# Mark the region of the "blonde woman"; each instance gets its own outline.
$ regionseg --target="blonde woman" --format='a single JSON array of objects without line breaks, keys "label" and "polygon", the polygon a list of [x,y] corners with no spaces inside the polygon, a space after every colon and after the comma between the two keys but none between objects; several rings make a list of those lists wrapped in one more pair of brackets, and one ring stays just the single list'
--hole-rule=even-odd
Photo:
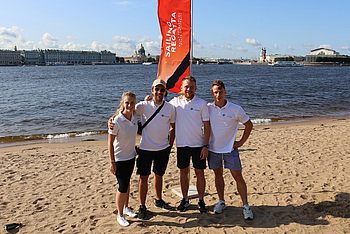
[{"label": "blonde woman", "polygon": [[115,175],[119,186],[116,195],[117,220],[120,226],[129,226],[129,222],[126,220],[125,215],[136,217],[137,214],[128,206],[130,186],[130,179],[134,168],[136,152],[135,153],[135,148],[137,129],[137,122],[134,116],[136,100],[136,95],[131,92],[123,92],[119,106],[113,121],[113,130],[109,129],[108,132],[108,144],[109,156],[111,164],[111,171],[113,175]]}]

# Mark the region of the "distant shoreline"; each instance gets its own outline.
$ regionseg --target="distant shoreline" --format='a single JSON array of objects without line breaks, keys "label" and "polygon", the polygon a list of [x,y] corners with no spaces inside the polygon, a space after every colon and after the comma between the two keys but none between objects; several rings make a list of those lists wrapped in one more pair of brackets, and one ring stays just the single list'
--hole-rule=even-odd
[{"label": "distant shoreline", "polygon": [[[60,135],[67,135],[67,136],[57,137],[45,137],[46,135],[43,134],[41,139],[38,137],[33,137],[33,139],[30,139],[30,136],[23,136],[13,137],[16,139],[8,139],[7,141],[0,143],[0,148],[14,147],[22,145],[39,144],[46,143],[50,144],[65,143],[73,142],[96,141],[103,141],[107,139],[107,130],[103,130],[101,131],[96,131],[95,134],[81,134],[82,136],[75,136],[79,134],[68,136],[70,135],[71,134],[49,134],[47,136]],[[306,125],[337,120],[350,120],[350,115],[346,115],[344,116],[338,116],[322,117],[298,118],[286,120],[266,122],[262,123],[254,123],[254,127],[259,128],[267,128],[271,126],[285,126]],[[4,137],[3,139],[0,138],[1,141],[4,141]]]},{"label": "distant shoreline", "polygon": [[[62,67],[83,66],[100,66],[131,65],[144,65],[142,62],[140,63],[129,63],[101,64],[103,63],[95,64],[69,64],[51,65],[47,65],[43,64],[39,65],[33,64],[12,64],[4,65],[0,64],[0,68],[3,67]],[[267,63],[258,63],[253,61],[237,62],[235,60],[231,60],[226,62],[206,61],[203,61],[199,63],[193,63],[193,65],[232,65],[257,66],[270,65]],[[301,64],[305,66],[318,67],[349,67],[350,63],[326,62],[313,62],[315,63],[300,62]],[[159,63],[155,62],[150,65],[159,65],[157,64]]]}]

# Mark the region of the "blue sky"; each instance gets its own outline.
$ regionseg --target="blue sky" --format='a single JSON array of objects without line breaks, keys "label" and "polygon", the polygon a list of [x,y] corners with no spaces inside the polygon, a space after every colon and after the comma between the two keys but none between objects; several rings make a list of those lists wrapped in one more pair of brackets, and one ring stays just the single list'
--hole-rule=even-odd
[{"label": "blue sky", "polygon": [[[259,0],[193,0],[194,16],[194,56],[199,57],[228,58],[256,58],[259,54],[261,47],[265,47],[268,54],[306,55],[313,49],[320,47],[327,47],[335,50],[343,54],[350,55],[350,28],[349,24],[350,0],[294,0],[290,1],[274,0],[263,1]],[[127,56],[132,54],[142,42],[148,54],[159,54],[161,40],[157,14],[157,0],[4,0],[0,0],[0,49],[11,49],[16,45],[20,49],[52,48],[76,50],[109,50],[120,56]]]}]

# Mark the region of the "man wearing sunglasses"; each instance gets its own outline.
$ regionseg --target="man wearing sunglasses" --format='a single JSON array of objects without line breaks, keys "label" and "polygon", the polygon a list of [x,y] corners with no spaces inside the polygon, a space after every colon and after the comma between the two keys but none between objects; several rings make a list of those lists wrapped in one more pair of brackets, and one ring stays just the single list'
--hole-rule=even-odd
[{"label": "man wearing sunglasses", "polygon": [[[147,219],[148,211],[146,205],[146,200],[148,189],[148,179],[153,165],[154,183],[156,198],[154,201],[154,205],[159,208],[168,210],[173,208],[169,204],[162,199],[163,177],[168,163],[170,152],[174,142],[175,136],[175,108],[169,103],[165,101],[166,89],[166,85],[165,81],[159,79],[153,80],[152,89],[152,97],[144,101],[137,103],[135,107],[136,111],[136,114],[141,116],[141,123],[144,124],[157,110],[164,103],[160,110],[148,124],[143,128],[138,153],[139,155],[136,162],[137,174],[140,175],[138,187],[140,206],[137,215],[139,219]],[[109,128],[113,127],[109,120],[108,125]]]},{"label": "man wearing sunglasses", "polygon": [[154,181],[156,197],[154,204],[156,207],[168,210],[172,208],[169,204],[162,199],[163,177],[168,163],[170,152],[174,142],[175,134],[175,109],[172,105],[165,101],[166,89],[166,85],[165,81],[159,79],[155,79],[152,85],[152,99],[148,101],[141,101],[136,106],[136,113],[140,114],[142,124],[146,122],[164,102],[164,104],[161,109],[142,131],[142,136],[139,148],[140,148],[139,155],[136,162],[137,168],[137,172],[140,176],[139,183],[139,191],[140,207],[138,213],[138,217],[141,219],[146,219],[147,215],[146,200],[148,189],[148,179],[151,172],[152,162],[153,164]]}]

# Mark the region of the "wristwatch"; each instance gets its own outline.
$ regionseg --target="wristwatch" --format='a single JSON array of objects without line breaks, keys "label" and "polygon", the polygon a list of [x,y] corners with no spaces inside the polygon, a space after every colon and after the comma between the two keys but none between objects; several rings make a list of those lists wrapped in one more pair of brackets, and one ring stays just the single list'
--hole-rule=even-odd
[{"label": "wristwatch", "polygon": [[207,144],[206,145],[202,145],[204,146],[202,147],[209,148],[209,145]]}]

